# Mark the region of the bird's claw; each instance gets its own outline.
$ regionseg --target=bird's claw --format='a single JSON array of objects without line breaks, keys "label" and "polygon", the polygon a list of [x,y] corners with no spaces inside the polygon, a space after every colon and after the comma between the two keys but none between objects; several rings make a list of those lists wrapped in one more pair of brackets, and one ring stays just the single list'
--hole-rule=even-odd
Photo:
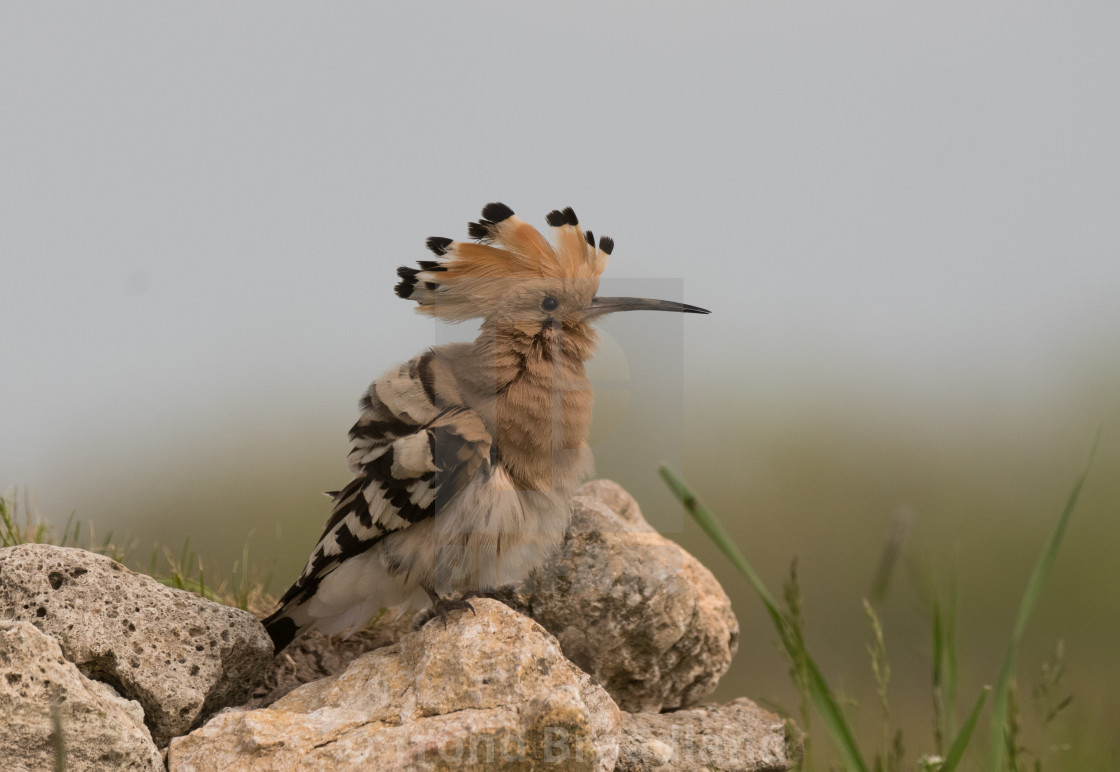
[{"label": "bird's claw", "polygon": [[476,615],[475,607],[464,597],[449,599],[441,598],[432,591],[427,591],[432,603],[431,607],[419,613],[413,622],[413,630],[418,630],[433,619],[438,617],[446,628],[447,618],[450,612],[458,610],[470,610],[472,615]]},{"label": "bird's claw", "polygon": [[451,611],[458,610],[470,610],[473,616],[477,614],[472,604],[466,599],[461,598],[459,599],[439,599],[433,606],[434,613],[443,621],[444,626],[446,626],[447,617]]}]

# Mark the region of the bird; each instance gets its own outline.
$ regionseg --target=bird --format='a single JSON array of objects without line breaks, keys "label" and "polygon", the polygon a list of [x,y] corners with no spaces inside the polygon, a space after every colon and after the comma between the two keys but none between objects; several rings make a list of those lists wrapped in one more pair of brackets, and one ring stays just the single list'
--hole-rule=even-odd
[{"label": "bird", "polygon": [[333,510],[301,574],[279,600],[277,610],[262,621],[278,653],[309,628],[325,634],[351,634],[384,609],[426,605],[445,620],[453,609],[474,610],[467,598],[518,583],[559,550],[570,522],[569,499],[594,468],[588,441],[594,395],[584,367],[595,351],[597,338],[591,323],[610,313],[643,309],[703,314],[709,311],[682,302],[598,295],[599,280],[614,249],[614,239],[583,230],[572,207],[547,213],[552,242],[501,202],[483,206],[480,220],[468,224],[469,241],[432,236],[425,243],[433,258],[399,268],[395,294],[416,304],[417,312],[451,323],[481,318],[477,340],[437,345],[377,377],[360,399],[361,415],[348,434],[352,444],[347,457],[353,480],[332,496]]}]

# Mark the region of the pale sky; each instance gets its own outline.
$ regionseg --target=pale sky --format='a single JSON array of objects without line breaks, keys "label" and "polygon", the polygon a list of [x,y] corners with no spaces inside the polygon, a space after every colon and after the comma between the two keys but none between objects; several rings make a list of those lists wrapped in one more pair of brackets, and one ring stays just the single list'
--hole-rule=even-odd
[{"label": "pale sky", "polygon": [[[888,393],[899,411],[939,409],[952,418],[956,401],[1041,406],[1076,369],[1120,345],[1120,7],[1111,2],[935,2],[553,3],[3,3],[0,13],[0,487],[31,485],[54,513],[89,512],[88,485],[109,484],[120,507],[181,464],[183,446],[249,447],[262,465],[298,446],[340,469],[360,390],[382,370],[446,336],[392,294],[396,266],[422,259],[427,235],[461,236],[486,201],[502,200],[535,225],[553,208],[573,205],[585,225],[617,240],[610,277],[675,280],[683,300],[713,309],[711,317],[649,320],[626,332],[632,367],[646,368],[667,350],[687,414],[718,414],[738,391],[771,396],[789,412],[842,388],[871,402]],[[244,434],[244,425],[261,427],[260,447]]]}]

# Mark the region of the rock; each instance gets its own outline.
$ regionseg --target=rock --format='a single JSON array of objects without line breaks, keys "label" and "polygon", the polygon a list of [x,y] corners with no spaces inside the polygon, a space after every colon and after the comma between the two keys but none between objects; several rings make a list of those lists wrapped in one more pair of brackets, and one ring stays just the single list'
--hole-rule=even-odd
[{"label": "rock", "polygon": [[491,599],[474,599],[475,614],[455,611],[445,624],[436,619],[392,645],[362,655],[341,674],[301,686],[265,709],[221,713],[200,729],[172,741],[167,759],[171,772],[198,770],[333,770],[358,768],[382,770],[516,770],[544,766],[552,770],[611,770],[617,760],[620,714],[608,695],[564,658],[555,640],[536,623]]},{"label": "rock", "polygon": [[39,544],[26,544],[0,550],[0,619],[26,620],[57,640],[65,656],[88,677],[112,685],[122,696],[139,701],[153,738],[160,748],[221,707],[242,703],[262,676],[272,657],[272,645],[262,626],[247,612],[219,605],[187,592],[165,587],[150,577],[135,573],[107,557],[82,550]]},{"label": "rock", "polygon": [[707,706],[661,714],[622,714],[623,735],[616,772],[643,772],[656,769],[677,772],[754,772],[791,769],[800,762],[802,751],[800,738],[792,735],[781,718],[762,709],[746,698],[740,698],[721,706]]},{"label": "rock", "polygon": [[163,770],[162,759],[143,720],[143,711],[137,703],[123,698],[107,685],[85,678],[72,663],[65,660],[57,642],[28,623],[0,621],[0,713],[3,717],[3,729],[0,733],[0,759],[6,772],[54,769],[56,740],[51,706],[56,706],[67,770],[78,772],[85,770]]},{"label": "rock", "polygon": [[659,534],[645,521],[636,502],[622,487],[606,479],[585,484],[572,500],[573,520],[560,554],[515,591],[501,597],[529,615],[556,636],[565,655],[607,690],[622,710],[657,712],[691,706],[709,694],[729,667],[738,645],[739,628],[728,598],[712,574],[685,550]]},{"label": "rock", "polygon": [[258,685],[246,706],[250,708],[267,707],[296,687],[327,676],[341,673],[358,657],[368,652],[394,643],[411,628],[411,620],[406,614],[396,618],[386,618],[371,626],[345,637],[338,635],[326,635],[314,630],[302,634],[269,663],[262,683]]}]

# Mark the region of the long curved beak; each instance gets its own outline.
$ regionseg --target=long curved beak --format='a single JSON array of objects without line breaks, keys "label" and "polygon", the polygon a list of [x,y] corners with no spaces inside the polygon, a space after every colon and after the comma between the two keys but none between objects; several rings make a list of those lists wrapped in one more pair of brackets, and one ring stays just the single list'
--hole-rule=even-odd
[{"label": "long curved beak", "polygon": [[594,297],[589,306],[584,312],[584,318],[588,319],[619,311],[651,310],[656,311],[670,311],[687,313],[710,314],[708,310],[695,306],[678,302],[645,298],[617,297]]}]

